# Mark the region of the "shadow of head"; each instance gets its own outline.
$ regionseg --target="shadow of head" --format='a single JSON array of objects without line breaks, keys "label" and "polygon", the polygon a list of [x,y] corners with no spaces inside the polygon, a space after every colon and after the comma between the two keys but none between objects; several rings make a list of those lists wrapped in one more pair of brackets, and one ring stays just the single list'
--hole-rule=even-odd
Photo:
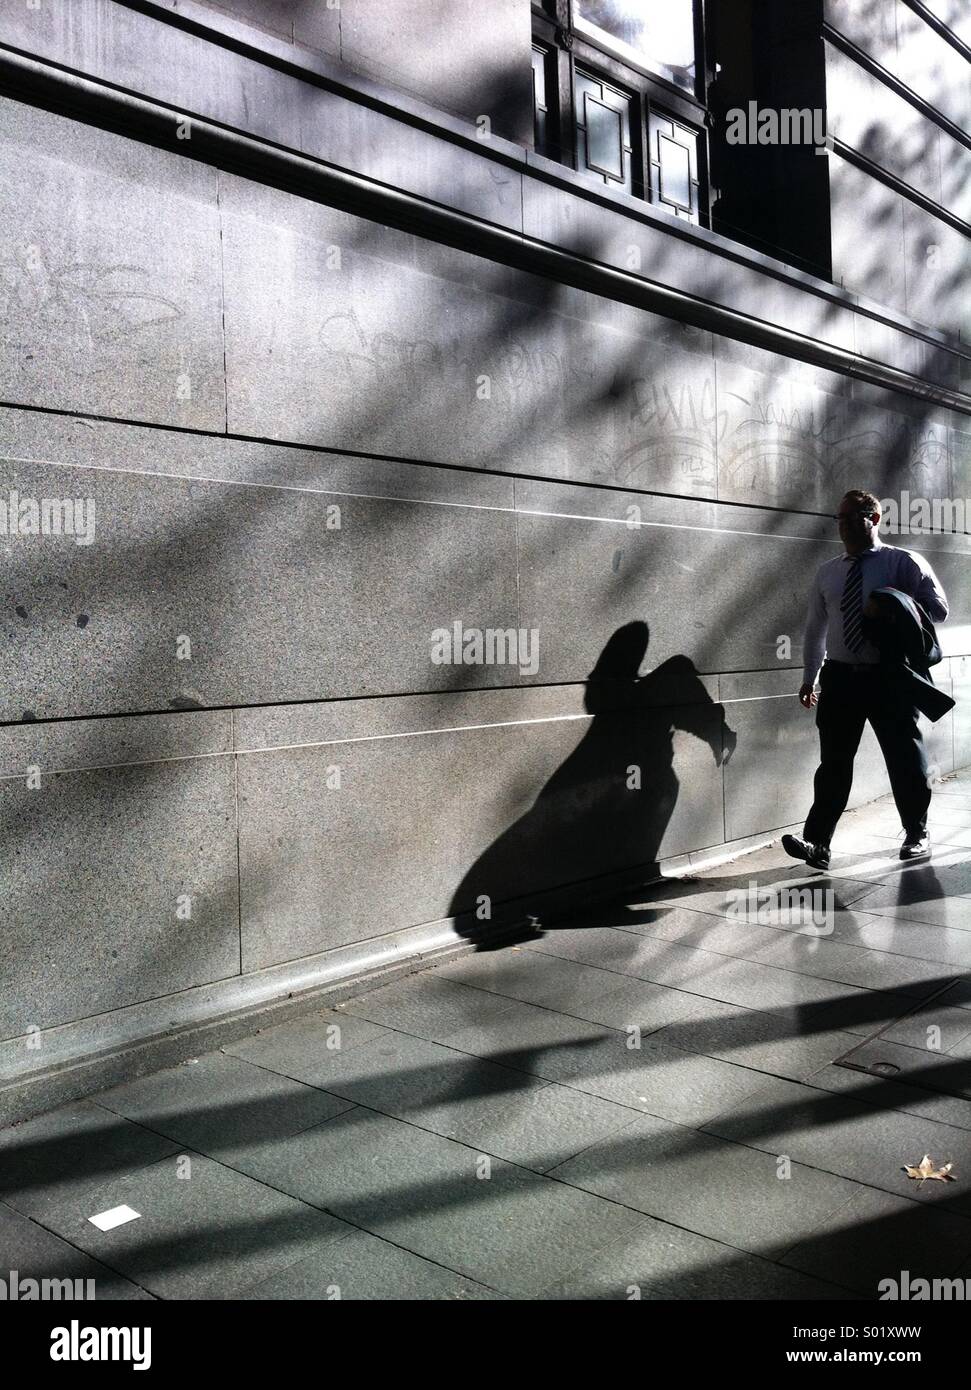
[{"label": "shadow of head", "polygon": [[647,651],[649,640],[649,628],[646,622],[639,620],[623,625],[613,633],[602,650],[588,679],[584,697],[584,708],[593,715],[609,705],[611,695],[622,697],[625,690],[632,692]]}]

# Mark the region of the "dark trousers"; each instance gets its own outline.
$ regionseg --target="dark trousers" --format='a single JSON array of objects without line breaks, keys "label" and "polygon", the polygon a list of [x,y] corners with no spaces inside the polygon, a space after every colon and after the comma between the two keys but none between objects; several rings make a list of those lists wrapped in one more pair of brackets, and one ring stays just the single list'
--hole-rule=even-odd
[{"label": "dark trousers", "polygon": [[904,830],[910,837],[926,834],[927,813],[931,798],[926,754],[918,722],[918,710],[909,703],[906,689],[878,666],[862,671],[827,660],[820,671],[816,722],[820,739],[821,761],[814,778],[814,803],[804,826],[804,839],[828,846],[838,821],[846,806],[852,785],[853,765],[865,724],[869,720],[884,755],[894,797]]}]

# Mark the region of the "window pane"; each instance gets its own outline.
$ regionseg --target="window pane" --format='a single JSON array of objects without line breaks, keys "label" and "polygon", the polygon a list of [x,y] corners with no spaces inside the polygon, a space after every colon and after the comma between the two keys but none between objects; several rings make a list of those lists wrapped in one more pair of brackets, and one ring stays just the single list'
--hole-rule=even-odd
[{"label": "window pane", "polygon": [[532,48],[532,67],[534,82],[534,106],[539,109],[545,109],[545,55],[542,50]]},{"label": "window pane", "polygon": [[532,65],[534,84],[533,88],[534,106],[534,141],[536,149],[542,153],[546,153],[548,132],[547,127],[548,108],[547,103],[547,57],[545,51],[534,47],[532,51]]},{"label": "window pane", "polygon": [[656,110],[651,110],[649,117],[649,158],[651,174],[651,200],[676,216],[697,222],[699,215],[698,133]]},{"label": "window pane", "polygon": [[578,167],[597,174],[606,182],[621,185],[626,191],[631,192],[631,133],[630,100],[625,94],[606,83],[577,70],[574,79]]},{"label": "window pane", "polygon": [[662,199],[676,204],[690,212],[692,206],[690,161],[688,150],[681,145],[662,135],[659,139],[660,179],[660,193]]},{"label": "window pane", "polygon": [[611,46],[682,87],[693,91],[695,83],[694,0],[576,0],[575,9],[579,28],[595,29],[612,40]]},{"label": "window pane", "polygon": [[590,167],[619,181],[623,179],[623,152],[621,140],[621,123],[619,113],[596,99],[589,92],[585,94],[585,120],[587,136],[587,161]]}]

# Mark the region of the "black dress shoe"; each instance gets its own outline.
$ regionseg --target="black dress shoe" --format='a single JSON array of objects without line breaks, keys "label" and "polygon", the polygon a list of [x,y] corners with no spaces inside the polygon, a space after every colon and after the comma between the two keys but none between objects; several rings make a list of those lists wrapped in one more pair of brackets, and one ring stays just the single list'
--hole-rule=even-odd
[{"label": "black dress shoe", "polygon": [[899,856],[901,860],[913,860],[930,857],[930,844],[928,835],[921,836],[907,836],[901,848]]},{"label": "black dress shoe", "polygon": [[783,849],[792,857],[803,860],[810,866],[825,870],[829,868],[830,862],[830,849],[828,845],[815,844],[795,835],[785,834],[781,841]]}]

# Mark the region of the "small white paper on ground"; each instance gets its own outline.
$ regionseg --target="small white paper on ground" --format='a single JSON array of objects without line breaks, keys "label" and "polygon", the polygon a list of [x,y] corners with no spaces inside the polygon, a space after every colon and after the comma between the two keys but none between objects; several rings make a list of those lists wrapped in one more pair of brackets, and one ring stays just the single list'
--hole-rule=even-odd
[{"label": "small white paper on ground", "polygon": [[108,1231],[119,1225],[124,1224],[135,1219],[139,1219],[141,1214],[127,1205],[121,1205],[88,1218],[90,1222],[103,1231]]}]

